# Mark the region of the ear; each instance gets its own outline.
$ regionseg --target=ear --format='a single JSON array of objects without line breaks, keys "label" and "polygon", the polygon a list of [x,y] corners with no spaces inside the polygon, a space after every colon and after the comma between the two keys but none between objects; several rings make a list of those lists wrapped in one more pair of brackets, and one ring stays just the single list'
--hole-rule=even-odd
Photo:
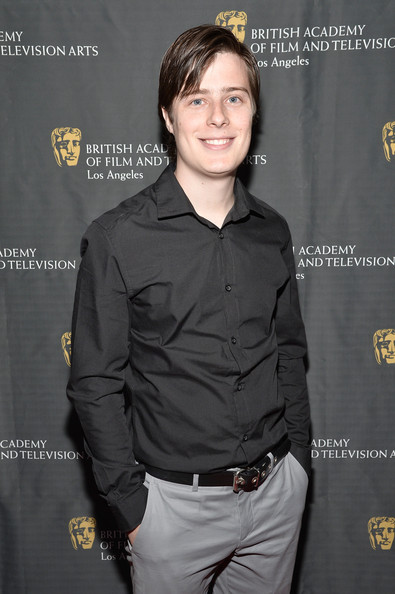
[{"label": "ear", "polygon": [[163,117],[165,121],[166,127],[169,132],[174,135],[174,130],[173,125],[170,118],[168,111],[163,107],[161,107]]}]

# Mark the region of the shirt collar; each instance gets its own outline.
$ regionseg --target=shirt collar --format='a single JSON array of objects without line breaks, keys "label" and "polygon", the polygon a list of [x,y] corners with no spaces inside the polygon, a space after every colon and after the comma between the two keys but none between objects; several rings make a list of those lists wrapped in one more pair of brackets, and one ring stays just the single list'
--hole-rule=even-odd
[{"label": "shirt collar", "polygon": [[169,218],[189,213],[195,213],[194,208],[174,175],[174,165],[168,165],[162,173],[154,185],[154,190],[157,200],[158,219]]},{"label": "shirt collar", "polygon": [[[196,214],[194,208],[174,175],[174,165],[168,165],[156,182],[153,187],[157,200],[157,205],[158,219],[162,219],[174,217],[189,213]],[[227,220],[238,221],[248,216],[252,212],[264,217],[265,215],[265,210],[264,206],[248,192],[240,180],[236,177],[235,188],[235,203],[228,215]]]}]

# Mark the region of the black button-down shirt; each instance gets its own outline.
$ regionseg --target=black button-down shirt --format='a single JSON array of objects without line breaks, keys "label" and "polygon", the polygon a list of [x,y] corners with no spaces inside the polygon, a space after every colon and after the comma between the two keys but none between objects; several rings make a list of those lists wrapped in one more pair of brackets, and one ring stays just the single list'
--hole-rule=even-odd
[{"label": "black button-down shirt", "polygon": [[[235,184],[235,202],[221,229],[198,215],[175,178],[172,168],[168,167],[155,184],[93,221],[82,241],[82,260],[78,277],[72,332],[72,368],[68,391],[80,417],[99,490],[112,508],[122,529],[129,530],[139,524],[145,509],[144,463],[163,469],[195,473],[205,473],[253,463],[288,433],[294,448],[307,469],[309,414],[303,359],[305,352],[305,336],[299,310],[291,238],[286,222],[271,208],[248,193],[238,179]],[[131,403],[131,423],[125,413],[125,403]]]}]

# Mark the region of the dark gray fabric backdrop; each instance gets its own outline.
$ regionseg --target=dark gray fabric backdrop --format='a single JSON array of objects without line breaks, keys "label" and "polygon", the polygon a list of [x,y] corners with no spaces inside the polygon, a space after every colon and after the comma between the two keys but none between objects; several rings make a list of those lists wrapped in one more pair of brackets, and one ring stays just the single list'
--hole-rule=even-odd
[{"label": "dark gray fabric backdrop", "polygon": [[[263,89],[262,117],[242,175],[250,190],[286,216],[292,229],[301,302],[309,343],[309,386],[313,418],[313,475],[295,579],[295,594],[370,594],[377,590],[394,591],[395,454],[394,247],[395,111],[394,95],[395,4],[387,0],[245,0],[239,4],[211,1],[51,0],[2,0],[0,42],[1,82],[0,324],[1,390],[0,411],[1,591],[7,594],[127,593],[131,591],[122,538],[94,489],[78,423],[65,396],[70,342],[70,324],[81,237],[90,220],[155,180],[168,161],[156,113],[157,78],[162,54],[180,32],[199,23],[213,23],[220,12],[236,9],[246,14],[245,39],[260,63]],[[54,130],[55,152],[50,141]]]}]

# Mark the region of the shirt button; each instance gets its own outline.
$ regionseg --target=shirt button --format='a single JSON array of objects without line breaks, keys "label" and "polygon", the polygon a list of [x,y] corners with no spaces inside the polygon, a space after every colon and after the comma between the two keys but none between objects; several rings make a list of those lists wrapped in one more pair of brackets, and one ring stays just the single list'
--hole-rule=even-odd
[{"label": "shirt button", "polygon": [[218,236],[221,240],[222,239],[224,238],[224,235],[221,231]]},{"label": "shirt button", "polygon": [[244,388],[244,383],[239,383],[237,387],[237,391],[242,391]]},{"label": "shirt button", "polygon": [[225,287],[226,291],[230,292],[232,289],[231,285],[227,284]]},{"label": "shirt button", "polygon": [[232,344],[236,344],[237,343],[237,339],[233,336],[232,338],[231,336],[231,340]]},{"label": "shirt button", "polygon": [[243,435],[243,441],[247,441],[248,440],[248,436],[246,435],[247,434]]}]

